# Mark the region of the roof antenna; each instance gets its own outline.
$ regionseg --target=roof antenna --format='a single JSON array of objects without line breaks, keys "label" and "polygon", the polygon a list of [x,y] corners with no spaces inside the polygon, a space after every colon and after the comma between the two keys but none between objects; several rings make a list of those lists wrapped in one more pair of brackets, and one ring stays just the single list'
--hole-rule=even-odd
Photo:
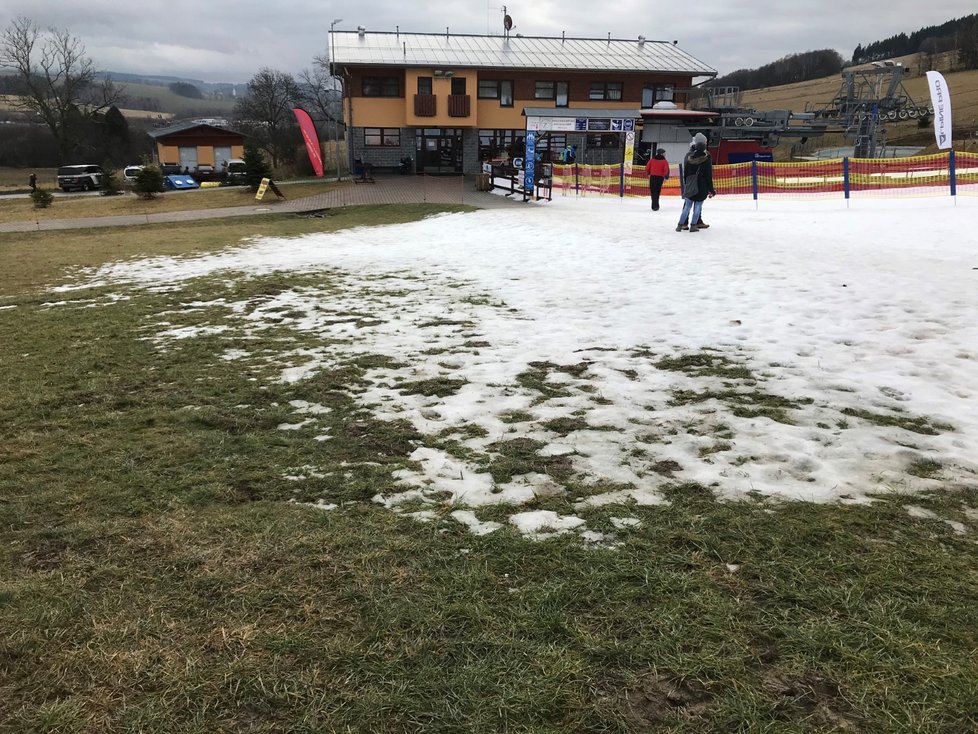
[{"label": "roof antenna", "polygon": [[507,12],[507,8],[505,5],[501,7],[504,15],[503,21],[504,37],[508,38],[513,27],[513,21],[511,17]]},{"label": "roof antenna", "polygon": [[449,27],[446,27],[446,40],[449,36]]},{"label": "roof antenna", "polygon": [[566,32],[567,31],[562,31],[562,44],[565,42]]},{"label": "roof antenna", "polygon": [[608,32],[608,45],[610,45],[611,36],[611,32]]},{"label": "roof antenna", "polygon": [[397,25],[395,26],[396,30],[396,38],[400,39],[399,38],[399,25]]}]

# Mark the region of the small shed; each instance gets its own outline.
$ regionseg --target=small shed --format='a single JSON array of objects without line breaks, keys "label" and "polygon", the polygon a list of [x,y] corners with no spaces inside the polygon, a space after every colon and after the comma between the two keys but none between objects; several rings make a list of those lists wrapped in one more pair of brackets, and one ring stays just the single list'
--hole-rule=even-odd
[{"label": "small shed", "polygon": [[187,122],[150,131],[149,135],[155,140],[157,160],[162,165],[178,165],[183,169],[193,171],[202,165],[210,165],[219,171],[225,162],[243,157],[245,135],[226,128],[203,122]]}]

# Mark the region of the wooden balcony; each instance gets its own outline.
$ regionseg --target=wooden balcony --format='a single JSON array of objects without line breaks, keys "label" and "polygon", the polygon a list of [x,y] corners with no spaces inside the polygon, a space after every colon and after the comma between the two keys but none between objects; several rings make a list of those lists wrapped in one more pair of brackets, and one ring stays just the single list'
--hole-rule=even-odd
[{"label": "wooden balcony", "polygon": [[470,116],[470,95],[448,95],[448,115],[451,117],[466,117]]},{"label": "wooden balcony", "polygon": [[416,94],[414,97],[414,113],[416,117],[432,117],[436,116],[436,96],[427,94]]}]

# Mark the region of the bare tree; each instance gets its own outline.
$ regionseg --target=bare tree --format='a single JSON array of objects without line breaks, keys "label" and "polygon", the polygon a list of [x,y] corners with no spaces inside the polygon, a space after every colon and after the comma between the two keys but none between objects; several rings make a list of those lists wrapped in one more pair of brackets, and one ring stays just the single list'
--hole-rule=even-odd
[{"label": "bare tree", "polygon": [[30,18],[18,17],[0,34],[0,67],[12,69],[24,91],[15,103],[20,108],[38,115],[48,127],[56,140],[62,160],[67,160],[75,150],[89,121],[120,101],[122,92],[108,80],[100,80],[80,41],[65,31],[50,29],[43,33]]},{"label": "bare tree", "polygon": [[336,123],[343,126],[342,111],[342,88],[338,79],[329,73],[330,63],[328,57],[316,56],[313,60],[313,69],[304,69],[300,74],[300,79],[305,87],[304,92],[306,104],[312,109],[307,109],[314,119],[325,122]]},{"label": "bare tree", "polygon": [[261,149],[267,152],[274,166],[294,159],[295,148],[298,141],[297,125],[292,110],[296,105],[301,104],[303,97],[295,78],[290,74],[263,67],[248,83],[247,95],[238,100],[235,107],[235,113],[243,128],[252,135]]}]

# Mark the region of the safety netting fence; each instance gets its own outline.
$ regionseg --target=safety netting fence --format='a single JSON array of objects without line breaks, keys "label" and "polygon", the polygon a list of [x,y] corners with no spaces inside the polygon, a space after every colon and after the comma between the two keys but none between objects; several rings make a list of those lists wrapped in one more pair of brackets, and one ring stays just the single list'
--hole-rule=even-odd
[{"label": "safety netting fence", "polygon": [[[753,199],[768,198],[798,199],[815,198],[893,198],[919,196],[978,195],[978,153],[948,151],[944,153],[900,158],[851,158],[785,163],[754,161],[713,167],[714,186],[719,195]],[[553,196],[649,196],[649,181],[642,166],[617,165],[553,164]],[[674,165],[669,178],[664,183],[661,196],[680,196],[681,166]]]}]

